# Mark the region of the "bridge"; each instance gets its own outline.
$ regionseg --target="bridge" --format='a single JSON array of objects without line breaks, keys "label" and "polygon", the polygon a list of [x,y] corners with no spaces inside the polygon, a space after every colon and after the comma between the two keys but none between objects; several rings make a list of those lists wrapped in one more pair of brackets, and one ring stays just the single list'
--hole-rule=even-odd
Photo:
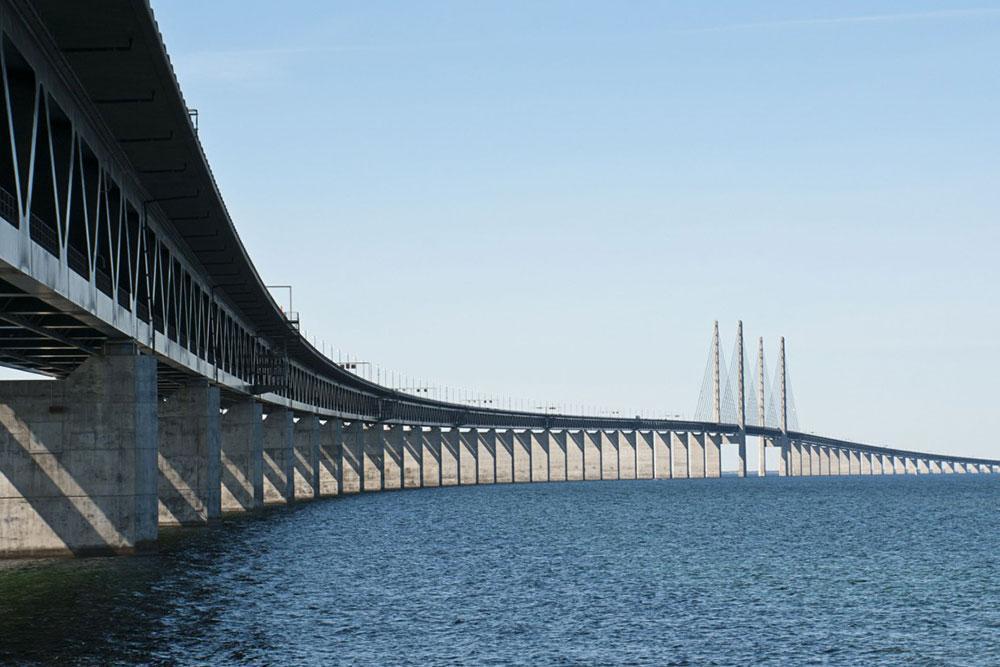
[{"label": "bridge", "polygon": [[0,56],[4,116],[0,160],[0,364],[51,377],[0,384],[0,557],[129,552],[156,541],[159,525],[201,525],[227,512],[246,512],[267,505],[348,493],[452,485],[603,479],[713,478],[721,476],[722,447],[735,447],[740,475],[747,475],[747,437],[759,438],[759,475],[764,475],[765,447],[778,448],[781,475],[861,475],[999,472],[1000,461],[913,452],[800,432],[789,423],[784,344],[779,354],[776,390],[768,401],[761,343],[755,400],[746,401],[742,329],[737,336],[735,371],[724,381],[716,327],[711,360],[710,413],[691,420],[586,416],[503,409],[436,399],[364,379],[326,356],[300,333],[297,320],[280,308],[257,272],[230,218],[198,139],[196,121],[184,101],[150,7],[145,0],[0,0]]}]

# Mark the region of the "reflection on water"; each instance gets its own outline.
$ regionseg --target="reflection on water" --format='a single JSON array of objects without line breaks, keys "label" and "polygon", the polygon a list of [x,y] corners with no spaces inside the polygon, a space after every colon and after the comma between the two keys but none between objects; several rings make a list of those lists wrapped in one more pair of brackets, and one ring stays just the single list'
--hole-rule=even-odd
[{"label": "reflection on water", "polygon": [[574,483],[438,489],[364,495],[305,504],[227,520],[206,529],[164,531],[158,552],[129,558],[0,563],[0,662],[298,664],[528,665],[797,664],[1000,664],[1000,477],[793,479]]}]

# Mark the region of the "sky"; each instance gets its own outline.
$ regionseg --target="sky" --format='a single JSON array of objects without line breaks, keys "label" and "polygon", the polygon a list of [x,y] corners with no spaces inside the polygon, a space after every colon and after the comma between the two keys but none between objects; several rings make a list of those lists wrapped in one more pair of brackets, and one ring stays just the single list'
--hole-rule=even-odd
[{"label": "sky", "polygon": [[1000,369],[1000,2],[720,2],[442,1],[215,0],[208,2],[151,2],[187,102],[199,111],[200,137],[239,233],[266,283],[292,284],[304,331],[326,345],[429,382],[565,406],[605,406],[629,414],[694,414],[715,319],[720,321],[726,354],[742,318],[752,356],[762,335],[771,361],[784,335],[802,430],[910,449],[1000,458],[996,382]]}]

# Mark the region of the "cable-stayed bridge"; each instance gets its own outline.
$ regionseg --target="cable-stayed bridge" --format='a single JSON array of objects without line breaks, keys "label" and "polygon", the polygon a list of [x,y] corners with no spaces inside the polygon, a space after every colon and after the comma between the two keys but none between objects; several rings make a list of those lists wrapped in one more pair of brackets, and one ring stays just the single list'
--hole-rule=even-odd
[{"label": "cable-stayed bridge", "polygon": [[456,484],[571,480],[720,477],[722,447],[737,448],[740,475],[746,475],[747,437],[781,451],[781,474],[885,474],[903,472],[997,472],[1000,461],[910,452],[798,432],[783,351],[770,377],[760,348],[756,370],[747,364],[741,340],[725,364],[716,333],[706,383],[695,419],[652,419],[507,409],[439,400],[362,378],[329,358],[299,332],[297,316],[280,308],[252,264],[226,209],[197,136],[196,115],[186,106],[150,8],[144,0],[0,0],[0,61],[4,120],[0,148],[0,363],[54,378],[0,383],[0,556],[128,551],[155,541],[159,524],[202,524],[226,512],[247,511],[268,504],[362,491]]}]

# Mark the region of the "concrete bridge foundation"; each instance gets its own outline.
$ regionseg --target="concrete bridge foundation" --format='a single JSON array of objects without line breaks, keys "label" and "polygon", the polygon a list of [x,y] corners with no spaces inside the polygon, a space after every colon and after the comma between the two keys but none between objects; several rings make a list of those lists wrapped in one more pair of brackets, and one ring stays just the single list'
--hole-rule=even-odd
[{"label": "concrete bridge foundation", "polygon": [[294,483],[294,498],[301,500],[311,499],[319,496],[319,432],[320,426],[318,418],[313,415],[302,416],[293,426],[293,449],[294,463],[293,467]]},{"label": "concrete bridge foundation", "polygon": [[220,419],[221,441],[221,512],[236,512],[249,511],[261,507],[263,503],[263,450],[262,405],[251,398],[231,405]]},{"label": "concrete bridge foundation", "polygon": [[654,478],[659,479],[671,479],[671,436],[669,432],[652,431],[653,440],[654,464]]},{"label": "concrete bridge foundation", "polygon": [[133,345],[108,345],[103,356],[90,357],[65,380],[0,381],[0,517],[0,557],[126,553],[154,542],[157,537],[158,501],[156,360],[138,355]]},{"label": "concrete bridge foundation", "polygon": [[340,494],[340,463],[342,456],[342,444],[343,440],[342,423],[335,419],[331,419],[320,425],[318,437],[318,474],[319,496],[323,498]]},{"label": "concrete bridge foundation", "polygon": [[278,504],[290,502],[294,499],[293,460],[293,414],[289,409],[279,408],[270,412],[263,423],[264,504]]},{"label": "concrete bridge foundation", "polygon": [[672,478],[685,479],[689,477],[688,458],[688,434],[684,433],[671,432],[669,433],[672,464]]},{"label": "concrete bridge foundation", "polygon": [[688,433],[688,474],[690,478],[696,478],[700,479],[705,477],[705,464],[706,460],[705,451],[705,433]]},{"label": "concrete bridge foundation", "polygon": [[721,450],[722,436],[718,434],[705,434],[705,476],[709,478],[717,478],[721,477]]},{"label": "concrete bridge foundation", "polygon": [[158,404],[158,520],[160,525],[201,525],[221,515],[221,458],[220,389],[200,380],[183,386]]},{"label": "concrete bridge foundation", "polygon": [[579,481],[584,479],[584,431],[566,431],[567,463],[567,479],[570,481]]}]

